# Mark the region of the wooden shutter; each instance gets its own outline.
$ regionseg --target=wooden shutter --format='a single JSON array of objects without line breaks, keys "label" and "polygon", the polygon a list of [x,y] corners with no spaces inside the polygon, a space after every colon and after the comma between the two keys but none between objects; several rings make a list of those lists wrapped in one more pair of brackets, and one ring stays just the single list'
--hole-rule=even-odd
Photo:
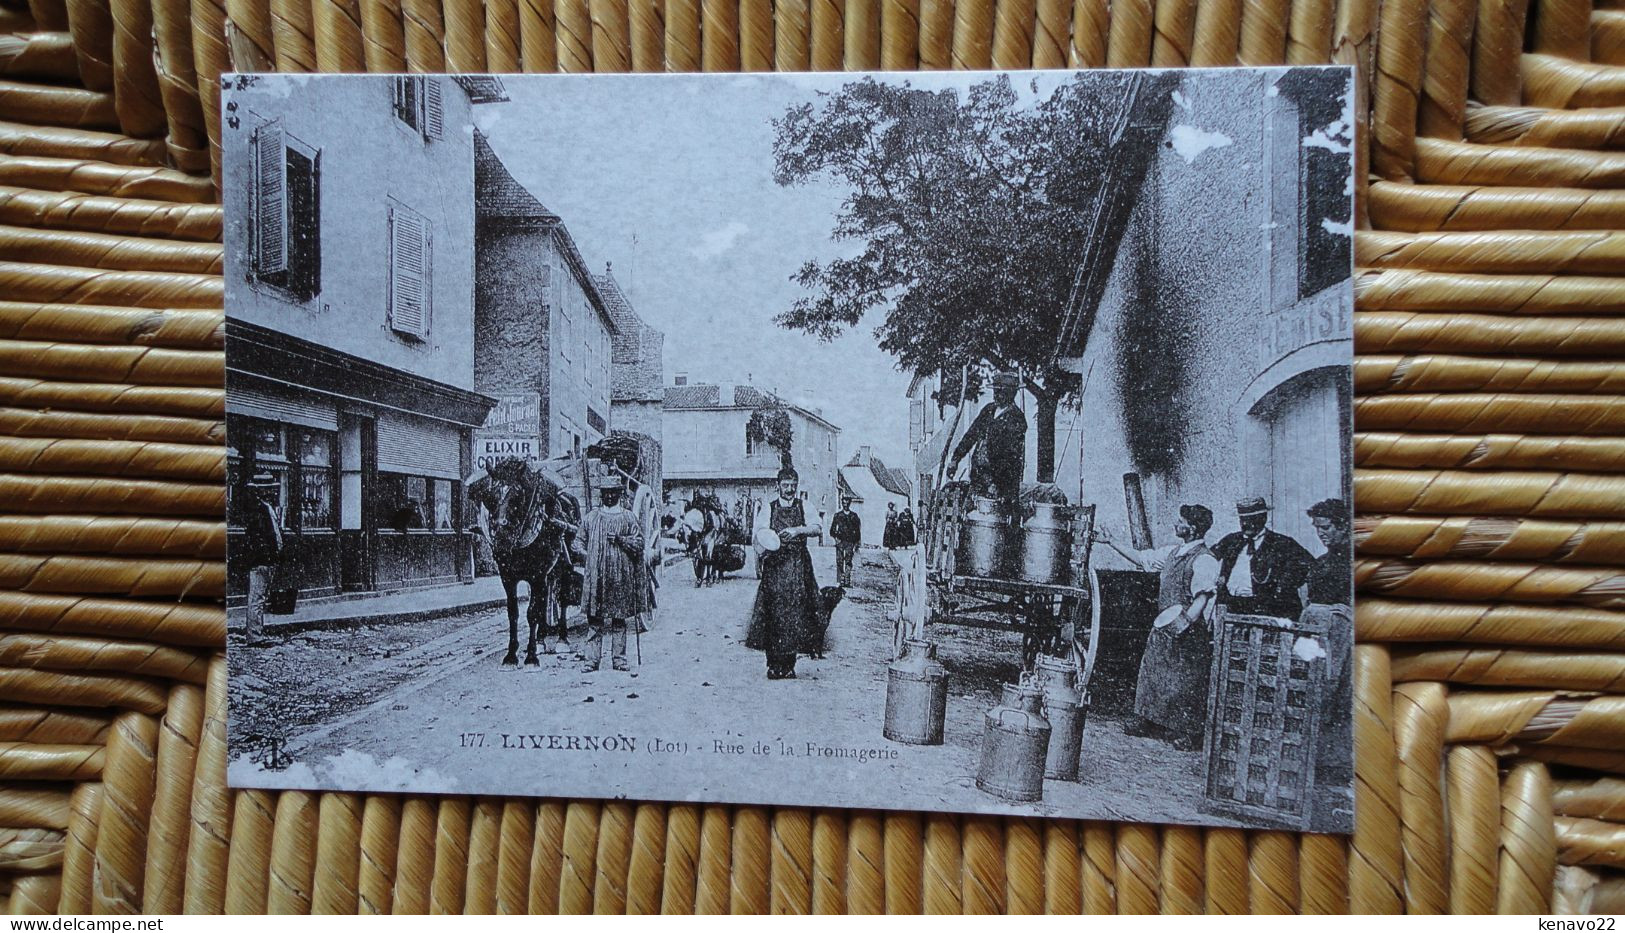
[{"label": "wooden shutter", "polygon": [[425,101],[425,114],[424,133],[425,139],[440,139],[443,135],[443,105],[441,84],[437,78],[430,76],[422,79]]},{"label": "wooden shutter", "polygon": [[256,132],[256,169],[254,191],[254,232],[256,272],[261,275],[284,273],[288,262],[287,237],[287,199],[285,138],[281,120],[263,124]]},{"label": "wooden shutter", "polygon": [[405,208],[390,207],[390,276],[389,305],[390,327],[402,333],[422,338],[428,335],[429,303],[428,281],[430,244],[426,221],[419,215]]}]

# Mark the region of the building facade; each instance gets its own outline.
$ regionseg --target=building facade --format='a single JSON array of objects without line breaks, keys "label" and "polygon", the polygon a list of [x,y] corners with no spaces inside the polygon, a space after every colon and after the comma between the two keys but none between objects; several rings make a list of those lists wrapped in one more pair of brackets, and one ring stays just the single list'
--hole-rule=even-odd
[{"label": "building facade", "polygon": [[508,454],[535,460],[578,455],[608,434],[611,411],[612,342],[617,332],[605,299],[562,220],[513,178],[481,133],[473,135],[475,199],[472,238],[476,272],[474,284],[474,387],[497,398],[499,405],[477,436],[476,466],[482,468]]},{"label": "building facade", "polygon": [[[1272,504],[1271,527],[1321,553],[1306,507],[1323,498],[1350,499],[1349,423],[1352,328],[1350,196],[1345,189],[1351,132],[1347,113],[1326,103],[1344,79],[1336,70],[1242,73],[1182,88],[1165,145],[1158,147],[1079,356],[1063,362],[1080,375],[1081,391],[1057,413],[1055,483],[1071,500],[1097,505],[1096,520],[1129,540],[1124,475],[1138,475],[1154,544],[1170,544],[1180,504],[1206,504],[1216,517],[1209,541],[1238,528],[1233,502],[1244,496],[1263,496]],[[914,379],[907,394],[916,474],[929,488],[948,445],[989,398],[984,394],[955,422],[955,404],[938,403],[939,377],[925,373]],[[1024,392],[1017,399],[1029,418],[1025,481],[1035,479],[1037,437],[1033,398]],[[1108,548],[1092,551],[1102,567],[1128,567]]]},{"label": "building facade", "polygon": [[[308,85],[297,108],[251,75],[230,79],[225,96],[223,195],[226,205],[228,547],[240,541],[242,485],[255,472],[274,476],[287,545],[283,577],[309,598],[471,579],[463,490],[475,430],[493,405],[474,385],[473,153],[469,134],[474,106],[506,99],[497,79],[417,75]],[[247,568],[233,564],[227,592],[240,598]]]},{"label": "building facade", "polygon": [[679,506],[699,491],[716,495],[742,524],[750,525],[776,491],[776,476],[782,465],[779,450],[747,438],[746,427],[753,412],[765,406],[776,406],[788,413],[791,429],[791,461],[800,478],[800,488],[808,519],[823,522],[839,508],[837,451],[840,429],[814,408],[787,403],[752,385],[690,384],[681,376],[678,383],[665,388],[663,420],[664,485],[667,502]]},{"label": "building facade", "polygon": [[661,444],[664,403],[663,366],[664,334],[641,319],[613,275],[611,267],[606,263],[605,273],[596,279],[616,328],[611,343],[611,426],[613,432],[634,434],[651,441],[656,460],[644,464],[644,472],[654,489],[662,488]]},{"label": "building facade", "polygon": [[852,508],[861,519],[862,544],[878,546],[882,545],[888,506],[893,506],[898,512],[911,507],[912,481],[907,468],[887,466],[880,458],[874,456],[868,444],[858,448],[840,471],[843,487],[850,490],[857,497]]}]

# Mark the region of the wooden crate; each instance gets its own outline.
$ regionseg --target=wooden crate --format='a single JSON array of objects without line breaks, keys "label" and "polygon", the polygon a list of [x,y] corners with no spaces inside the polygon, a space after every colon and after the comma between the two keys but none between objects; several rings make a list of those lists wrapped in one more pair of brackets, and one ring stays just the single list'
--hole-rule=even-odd
[{"label": "wooden crate", "polygon": [[1326,658],[1305,661],[1293,652],[1297,639],[1321,634],[1295,625],[1283,627],[1280,619],[1225,613],[1221,607],[1216,621],[1217,631],[1209,685],[1208,718],[1204,744],[1206,764],[1205,804],[1212,812],[1280,823],[1283,827],[1307,829],[1313,813],[1315,753],[1318,739],[1320,706],[1326,699]]}]

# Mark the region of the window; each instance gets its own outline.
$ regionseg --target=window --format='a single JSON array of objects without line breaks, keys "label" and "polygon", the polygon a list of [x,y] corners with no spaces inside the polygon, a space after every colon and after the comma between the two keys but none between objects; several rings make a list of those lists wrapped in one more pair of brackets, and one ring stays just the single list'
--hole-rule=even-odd
[{"label": "window", "polygon": [[397,76],[393,84],[393,106],[395,115],[399,121],[420,132],[425,141],[443,138],[444,111],[441,85],[437,78],[422,76]]},{"label": "window", "polygon": [[452,482],[444,479],[433,479],[430,485],[430,498],[432,502],[433,527],[437,530],[449,530],[453,529],[451,504],[452,500]]},{"label": "window", "polygon": [[274,500],[285,527],[296,530],[328,530],[336,527],[337,491],[334,455],[336,444],[335,432],[228,414],[227,423],[227,503],[228,521],[234,528],[243,525],[241,510],[246,503],[237,498],[255,473],[268,473],[276,480],[278,488]]},{"label": "window", "polygon": [[300,526],[306,529],[330,529],[335,527],[335,491],[333,466],[334,436],[331,432],[302,428],[290,428],[297,441],[300,483],[299,508]]},{"label": "window", "polygon": [[381,530],[398,532],[421,531],[456,532],[456,498],[459,484],[452,480],[402,474],[380,472],[373,493],[373,525]]},{"label": "window", "polygon": [[300,302],[312,300],[320,291],[320,152],[293,137],[278,118],[256,128],[252,142],[254,166],[251,212],[252,270],[256,280],[283,290]]},{"label": "window", "polygon": [[429,334],[431,310],[430,278],[432,251],[432,237],[427,220],[415,211],[400,205],[391,205],[389,209],[389,255],[388,314],[389,326],[398,334],[419,340],[426,340]]}]

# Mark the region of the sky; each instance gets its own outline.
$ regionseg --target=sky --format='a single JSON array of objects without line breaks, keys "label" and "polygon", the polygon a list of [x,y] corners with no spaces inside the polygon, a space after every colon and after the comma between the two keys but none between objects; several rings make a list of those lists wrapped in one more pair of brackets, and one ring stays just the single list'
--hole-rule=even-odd
[{"label": "sky", "polygon": [[[839,426],[842,463],[862,444],[893,466],[909,463],[906,389],[910,378],[875,343],[879,310],[832,343],[776,326],[772,319],[804,292],[789,278],[806,260],[853,254],[858,245],[836,243],[829,238],[844,192],[826,184],[781,189],[772,179],[772,121],[794,103],[813,100],[817,89],[836,90],[852,77],[843,75],[553,76],[503,77],[511,101],[475,108],[475,122],[515,178],[564,221],[590,268],[601,273],[607,261],[642,319],[665,333],[665,380],[686,372],[691,382],[751,383],[813,408]],[[909,75],[914,86],[966,86],[987,74]],[[1051,86],[1066,74],[1042,73],[1037,80]]]}]

